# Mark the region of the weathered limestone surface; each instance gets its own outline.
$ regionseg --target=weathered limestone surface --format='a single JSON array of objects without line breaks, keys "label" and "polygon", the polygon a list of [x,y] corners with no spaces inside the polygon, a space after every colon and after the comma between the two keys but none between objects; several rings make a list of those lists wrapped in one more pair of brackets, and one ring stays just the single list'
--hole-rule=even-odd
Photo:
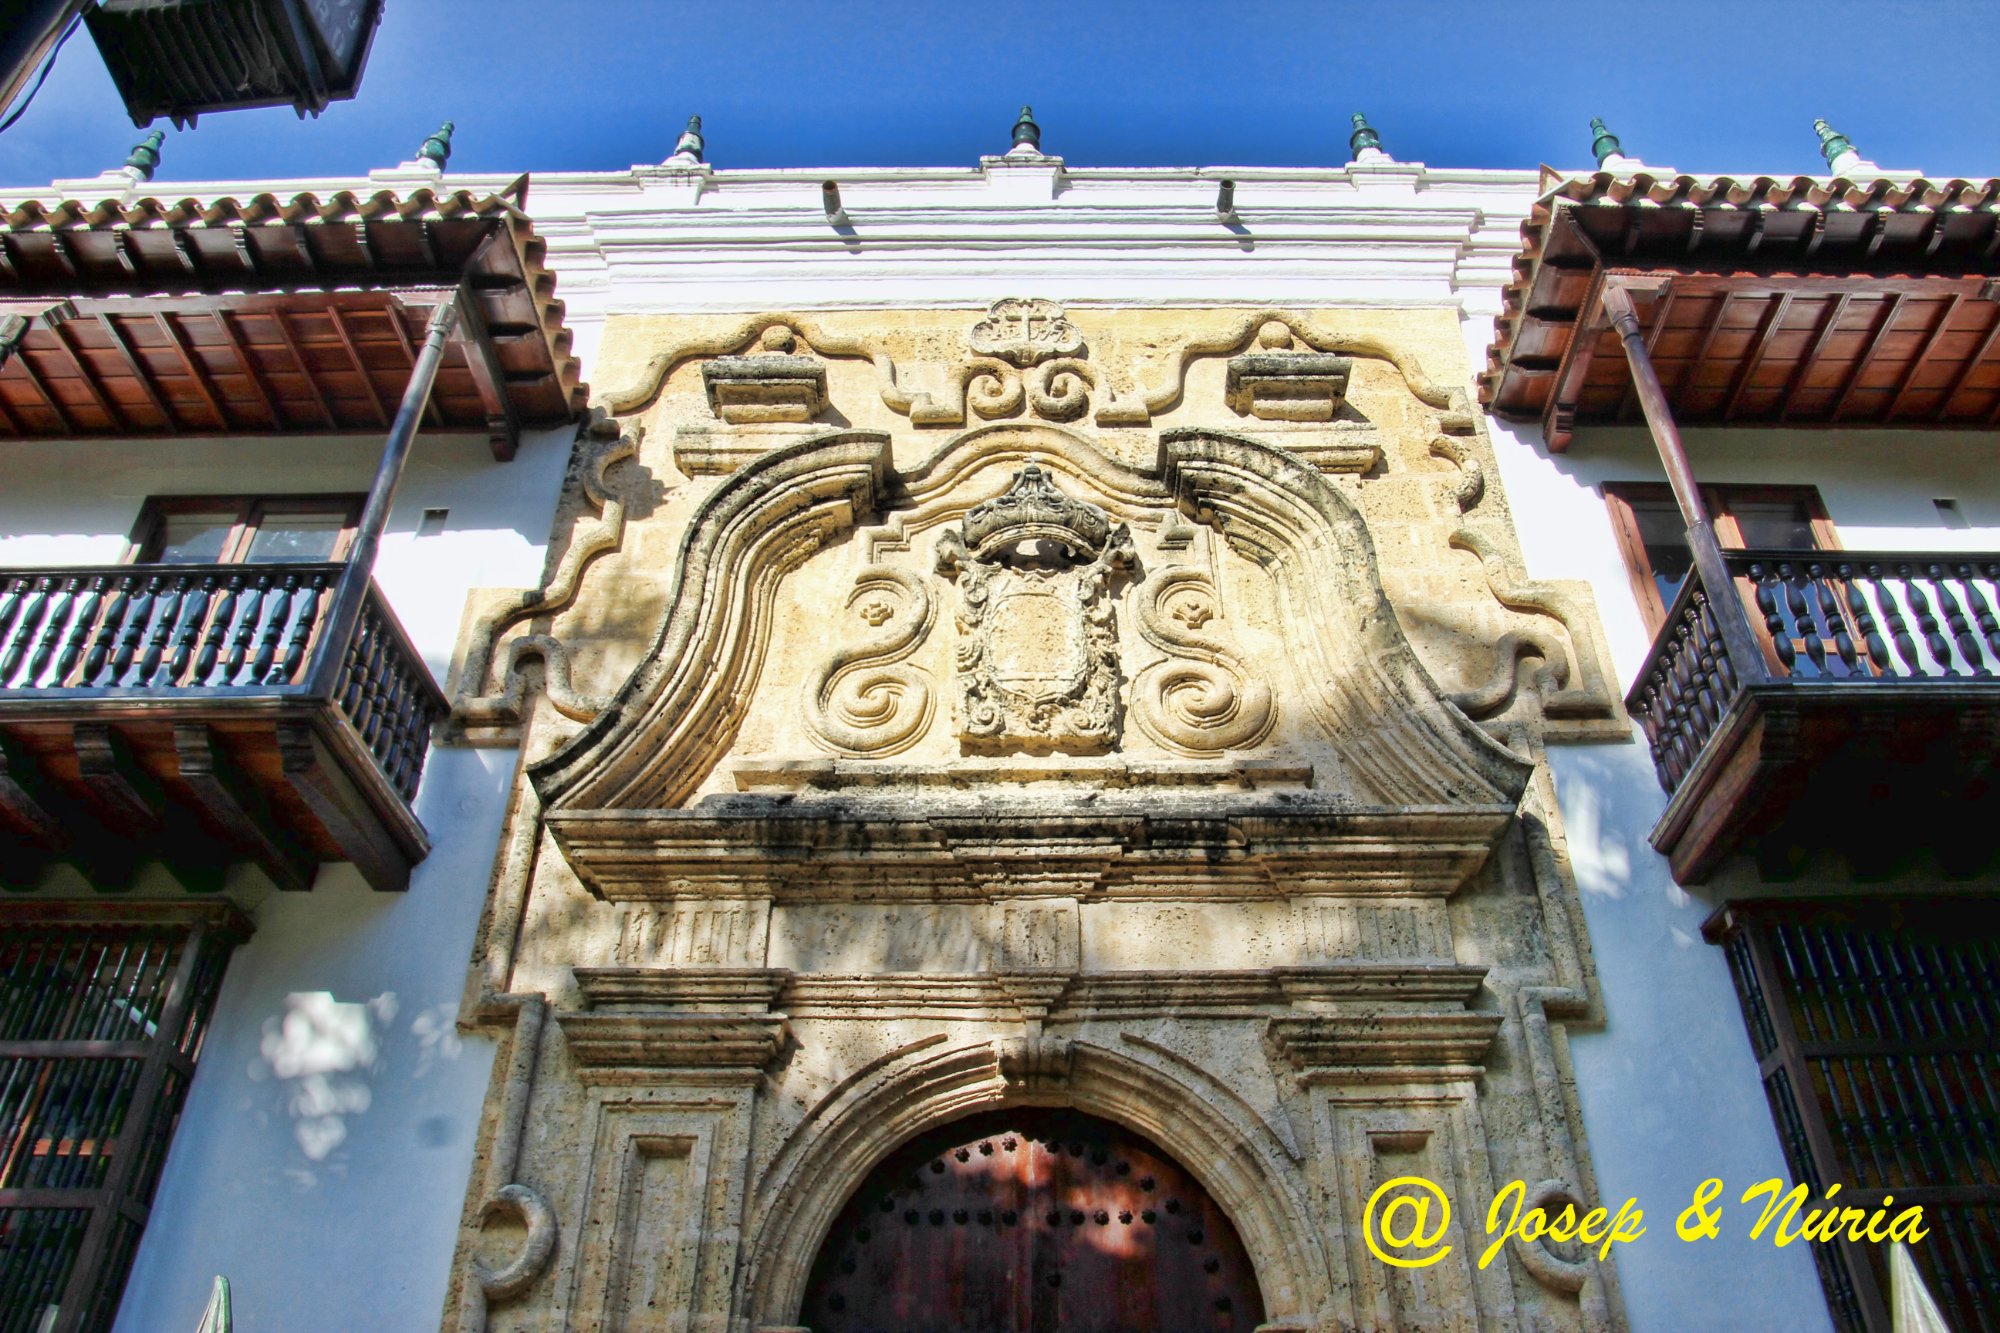
[{"label": "weathered limestone surface", "polygon": [[[977,1109],[1014,1102],[1065,1104],[1127,1124],[1181,1159],[1231,1215],[1256,1266],[1270,1322],[1299,1329],[1620,1327],[1612,1268],[1560,1247],[1517,1246],[1479,1272],[1478,1216],[1500,1183],[1522,1177],[1542,1199],[1594,1198],[1561,1025],[1594,1016],[1594,984],[1541,752],[1547,742],[1626,731],[1602,670],[1593,608],[1574,586],[1526,584],[1466,379],[1455,317],[1441,311],[1073,310],[1024,298],[988,310],[637,318],[614,323],[603,348],[604,417],[579,458],[545,588],[491,597],[469,611],[454,725],[467,741],[522,735],[526,758],[468,995],[468,1021],[512,1029],[510,1073],[493,1090],[462,1241],[450,1327],[747,1330],[793,1326],[824,1231],[871,1167],[914,1133]],[[1438,1181],[1455,1202],[1451,1257],[1424,1270],[1390,1269],[1363,1249],[1358,1219],[1376,1184],[1413,1173]]]}]

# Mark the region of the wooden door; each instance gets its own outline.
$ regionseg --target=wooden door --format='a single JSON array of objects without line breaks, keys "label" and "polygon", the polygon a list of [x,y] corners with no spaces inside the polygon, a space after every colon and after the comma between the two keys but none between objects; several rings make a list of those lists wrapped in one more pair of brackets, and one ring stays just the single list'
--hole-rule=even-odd
[{"label": "wooden door", "polygon": [[876,1168],[838,1216],[814,1264],[800,1322],[819,1333],[1245,1333],[1263,1322],[1263,1307],[1251,1264],[1233,1225],[1190,1174],[1149,1141],[1107,1121],[1060,1108],[1022,1108],[984,1113],[942,1127],[905,1145]]}]

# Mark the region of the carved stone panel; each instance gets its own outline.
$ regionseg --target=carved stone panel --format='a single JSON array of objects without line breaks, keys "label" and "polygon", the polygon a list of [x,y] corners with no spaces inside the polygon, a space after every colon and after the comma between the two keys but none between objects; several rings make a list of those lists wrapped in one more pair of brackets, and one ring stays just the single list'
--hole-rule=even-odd
[{"label": "carved stone panel", "polygon": [[942,534],[936,549],[936,569],[959,584],[956,733],[969,748],[999,746],[1088,752],[1111,747],[1119,737],[1118,650],[1112,582],[1131,568],[1137,557],[1126,525],[1113,526],[1103,511],[1060,493],[1043,469],[1030,463],[1017,474],[1006,494],[968,510],[959,530]]}]

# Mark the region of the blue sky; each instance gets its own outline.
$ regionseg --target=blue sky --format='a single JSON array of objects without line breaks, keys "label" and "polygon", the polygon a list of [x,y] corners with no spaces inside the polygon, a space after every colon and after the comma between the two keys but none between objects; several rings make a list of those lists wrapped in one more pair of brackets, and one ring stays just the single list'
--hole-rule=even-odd
[{"label": "blue sky", "polygon": [[[223,113],[168,137],[159,181],[357,173],[405,159],[442,119],[456,121],[454,171],[613,169],[664,159],[688,113],[703,114],[711,161],[719,166],[971,165],[980,153],[1003,151],[1018,106],[1033,103],[1049,150],[1078,165],[1327,165],[1346,161],[1349,113],[1366,111],[1394,156],[1441,166],[1588,166],[1589,117],[1604,116],[1632,154],[1686,171],[1822,172],[1810,121],[1824,115],[1882,167],[1981,178],[2000,174],[2000,13],[1993,0],[1492,0],[1155,3],[1013,0],[982,6],[843,0],[681,3],[389,0],[359,97],[302,122],[287,109]],[[86,33],[76,36],[23,121],[0,137],[0,185],[92,175],[120,163],[137,137]]]}]

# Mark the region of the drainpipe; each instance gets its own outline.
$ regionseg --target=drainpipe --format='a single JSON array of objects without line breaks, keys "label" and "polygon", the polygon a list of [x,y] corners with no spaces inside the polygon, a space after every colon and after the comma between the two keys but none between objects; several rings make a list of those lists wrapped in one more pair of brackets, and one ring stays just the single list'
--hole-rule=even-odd
[{"label": "drainpipe", "polygon": [[321,651],[308,684],[315,694],[331,698],[341,666],[364,609],[380,541],[388,519],[392,500],[415,438],[464,295],[462,290],[439,301],[430,318],[424,343],[417,356],[396,415],[326,619],[321,629],[320,642],[332,649]]},{"label": "drainpipe", "polygon": [[1602,303],[1620,339],[1651,435],[1684,520],[1696,574],[1709,595],[1719,632],[1740,683],[1762,678],[1765,673],[1764,659],[1739,600],[1723,595],[1734,583],[1695,479],[1664,390],[1652,364],[1626,283],[1612,276],[1603,283]]}]

